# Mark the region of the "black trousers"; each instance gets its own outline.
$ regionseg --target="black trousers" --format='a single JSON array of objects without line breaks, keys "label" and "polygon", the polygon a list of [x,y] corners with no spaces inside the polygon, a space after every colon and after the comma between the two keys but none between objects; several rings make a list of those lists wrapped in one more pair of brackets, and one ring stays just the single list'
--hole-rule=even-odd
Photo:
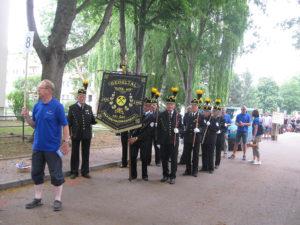
[{"label": "black trousers", "polygon": [[137,159],[139,151],[140,149],[140,156],[142,164],[142,178],[146,178],[148,177],[147,168],[147,149],[145,143],[136,143],[131,145],[131,175],[133,179],[137,178]]},{"label": "black trousers", "polygon": [[[161,151],[163,175],[165,177],[171,177],[169,178],[174,179],[176,178],[177,166],[178,148],[178,142],[175,147],[174,144],[162,144],[161,147]],[[168,162],[169,164],[169,158],[171,161],[171,173],[169,173],[169,167]]]},{"label": "black trousers", "polygon": [[195,141],[194,148],[192,143],[184,143],[184,150],[182,150],[186,152],[186,173],[190,174],[193,173],[197,173],[198,171],[199,155],[200,143]]},{"label": "black trousers", "polygon": [[207,171],[213,171],[214,169],[214,153],[216,142],[217,135],[211,135],[208,133],[203,144],[202,145],[202,170]]},{"label": "black trousers", "polygon": [[81,174],[84,175],[88,174],[89,172],[89,163],[90,147],[91,139],[83,139],[79,140],[76,139],[72,140],[72,144],[71,161],[71,174],[73,174],[78,175],[79,161],[80,144],[81,142],[81,156],[82,160],[81,167]]},{"label": "black trousers", "polygon": [[152,160],[152,144],[153,144],[155,152],[155,162],[156,164],[160,164],[161,163],[160,148],[156,145],[158,145],[156,140],[154,139],[156,138],[153,138],[148,151],[147,161],[148,165],[150,165]]},{"label": "black trousers", "polygon": [[122,166],[126,167],[128,163],[128,132],[122,132],[121,135],[122,152]]},{"label": "black trousers", "polygon": [[215,165],[218,166],[220,165],[221,159],[221,151],[224,150],[225,137],[225,133],[221,133],[217,135],[216,144],[216,152]]}]

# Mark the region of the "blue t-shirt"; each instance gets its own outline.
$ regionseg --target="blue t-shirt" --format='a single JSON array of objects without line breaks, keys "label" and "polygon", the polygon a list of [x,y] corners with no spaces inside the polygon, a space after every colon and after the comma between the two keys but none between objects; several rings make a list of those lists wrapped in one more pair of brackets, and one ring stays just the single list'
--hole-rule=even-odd
[{"label": "blue t-shirt", "polygon": [[[225,123],[227,124],[231,124],[232,122],[231,118],[229,114],[225,114],[224,117]],[[225,130],[228,131],[228,128],[227,125]]]},{"label": "blue t-shirt", "polygon": [[68,125],[67,119],[65,115],[63,106],[56,98],[52,98],[50,102],[46,103],[46,104],[41,101],[34,105],[32,118],[35,123],[34,137],[33,150],[36,151],[57,151],[61,144],[62,130],[62,126]]},{"label": "blue t-shirt", "polygon": [[[243,114],[241,113],[237,115],[236,119],[236,123],[242,122],[245,123],[250,123],[251,121],[250,115],[247,113]],[[248,126],[244,125],[246,126],[237,126],[237,131],[240,132],[244,132],[244,133],[248,132]]]},{"label": "blue t-shirt", "polygon": [[[254,127],[255,125],[259,126],[260,122],[259,117],[255,117],[252,122],[252,135],[254,135],[254,129],[255,131]],[[257,133],[256,136],[259,136]]]}]

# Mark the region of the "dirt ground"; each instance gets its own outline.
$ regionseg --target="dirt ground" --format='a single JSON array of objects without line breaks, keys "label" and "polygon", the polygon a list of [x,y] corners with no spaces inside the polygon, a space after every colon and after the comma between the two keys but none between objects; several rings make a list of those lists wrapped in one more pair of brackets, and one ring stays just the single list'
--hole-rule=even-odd
[{"label": "dirt ground", "polygon": [[[31,154],[32,144],[27,137],[23,143],[22,137],[8,137],[6,138],[0,138],[0,159],[23,157],[29,156]],[[119,146],[120,144],[120,138],[115,135],[116,134],[109,131],[96,131],[95,133],[94,131],[94,136],[91,143],[91,151],[96,151],[101,148],[114,147]]]}]

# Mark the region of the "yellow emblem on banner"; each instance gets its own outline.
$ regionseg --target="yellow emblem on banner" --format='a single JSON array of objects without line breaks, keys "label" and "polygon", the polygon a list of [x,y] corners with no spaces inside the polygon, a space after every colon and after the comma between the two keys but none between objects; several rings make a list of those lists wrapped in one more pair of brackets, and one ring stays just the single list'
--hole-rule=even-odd
[{"label": "yellow emblem on banner", "polygon": [[122,106],[124,106],[126,103],[127,102],[126,97],[122,96],[118,96],[116,100],[117,105]]}]

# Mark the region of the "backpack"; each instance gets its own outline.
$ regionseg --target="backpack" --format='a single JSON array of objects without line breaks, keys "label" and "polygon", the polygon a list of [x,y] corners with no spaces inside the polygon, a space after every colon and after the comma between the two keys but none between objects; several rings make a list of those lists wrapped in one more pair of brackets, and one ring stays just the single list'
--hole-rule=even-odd
[{"label": "backpack", "polygon": [[259,136],[264,134],[265,130],[265,129],[261,122],[260,122],[258,126],[258,128],[256,136]]}]

